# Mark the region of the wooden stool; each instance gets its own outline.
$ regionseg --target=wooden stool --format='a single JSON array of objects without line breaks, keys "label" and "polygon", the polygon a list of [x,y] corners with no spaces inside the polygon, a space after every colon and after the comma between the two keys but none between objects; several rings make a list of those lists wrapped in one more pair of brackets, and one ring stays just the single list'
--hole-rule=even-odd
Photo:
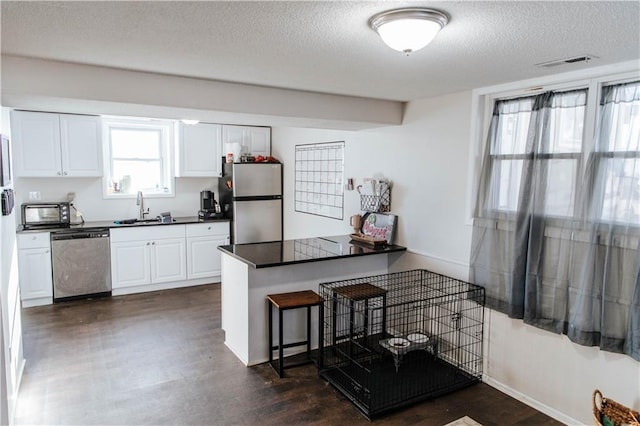
[{"label": "wooden stool", "polygon": [[386,300],[387,290],[373,285],[369,283],[362,283],[333,288],[333,317],[332,344],[335,347],[337,340],[337,329],[336,325],[337,321],[338,295],[349,301],[349,355],[352,356],[352,343],[354,336],[355,310],[354,312],[355,302],[364,301],[363,324],[364,337],[366,342],[368,334],[369,312],[369,300],[373,298],[382,297],[382,316],[381,320],[382,338],[386,337]]},{"label": "wooden stool", "polygon": [[[311,349],[311,308],[314,306],[320,306],[320,323],[322,324],[323,309],[322,305],[324,301],[318,294],[310,290],[267,295],[268,302],[269,352],[269,362],[280,378],[284,377],[284,368],[292,367],[305,364],[312,362],[310,357]],[[283,311],[298,308],[307,308],[307,328],[306,340],[287,344],[283,344]],[[303,345],[307,345],[307,360],[284,367],[283,349]],[[278,328],[278,345],[273,346],[273,330],[272,307],[275,306],[278,308],[278,317],[279,321]],[[278,349],[278,363],[277,368],[273,357],[273,351]]]}]

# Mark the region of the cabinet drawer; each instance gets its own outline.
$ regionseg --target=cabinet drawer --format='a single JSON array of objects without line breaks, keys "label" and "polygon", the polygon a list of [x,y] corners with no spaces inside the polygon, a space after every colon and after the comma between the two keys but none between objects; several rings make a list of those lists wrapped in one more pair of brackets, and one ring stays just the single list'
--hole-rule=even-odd
[{"label": "cabinet drawer", "polygon": [[38,232],[36,233],[27,233],[17,234],[17,244],[19,249],[38,248],[50,248],[50,232]]},{"label": "cabinet drawer", "polygon": [[143,225],[139,227],[133,227],[118,229],[110,229],[110,239],[112,243],[117,242],[139,241],[165,239],[172,238],[185,238],[185,225]]},{"label": "cabinet drawer", "polygon": [[229,235],[230,229],[229,222],[226,221],[222,222],[211,222],[195,224],[190,224],[186,225],[186,237],[214,236],[212,235],[220,236],[224,236]]}]

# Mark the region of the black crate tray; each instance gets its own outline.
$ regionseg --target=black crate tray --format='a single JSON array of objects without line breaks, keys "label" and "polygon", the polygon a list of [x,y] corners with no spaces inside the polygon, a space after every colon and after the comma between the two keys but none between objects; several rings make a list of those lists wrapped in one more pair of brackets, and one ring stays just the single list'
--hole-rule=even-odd
[{"label": "black crate tray", "polygon": [[362,368],[363,364],[352,363],[320,372],[321,376],[341,392],[368,418],[374,418],[390,411],[450,393],[480,382],[481,378],[467,373],[444,361],[424,351],[414,351],[406,354],[400,367],[397,371],[392,355],[371,358],[370,362],[366,363],[366,368]]}]

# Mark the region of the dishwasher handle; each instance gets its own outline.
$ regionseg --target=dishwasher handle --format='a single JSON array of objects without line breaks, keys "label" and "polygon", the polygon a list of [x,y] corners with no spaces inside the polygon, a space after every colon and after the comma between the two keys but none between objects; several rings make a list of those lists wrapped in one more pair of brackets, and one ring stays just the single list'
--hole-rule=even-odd
[{"label": "dishwasher handle", "polygon": [[78,239],[97,238],[109,238],[109,229],[104,230],[82,231],[69,232],[51,233],[51,241],[68,240]]}]

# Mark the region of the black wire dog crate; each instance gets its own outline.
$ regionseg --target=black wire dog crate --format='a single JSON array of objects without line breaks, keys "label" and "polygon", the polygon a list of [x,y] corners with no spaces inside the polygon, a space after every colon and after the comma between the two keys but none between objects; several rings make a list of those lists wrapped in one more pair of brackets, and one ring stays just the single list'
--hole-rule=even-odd
[{"label": "black wire dog crate", "polygon": [[344,394],[369,418],[400,407],[448,393],[481,381],[483,360],[483,328],[485,295],[482,287],[424,270],[412,270],[403,272],[325,283],[319,285],[320,295],[324,298],[323,319],[320,330],[318,366],[320,375]]}]

